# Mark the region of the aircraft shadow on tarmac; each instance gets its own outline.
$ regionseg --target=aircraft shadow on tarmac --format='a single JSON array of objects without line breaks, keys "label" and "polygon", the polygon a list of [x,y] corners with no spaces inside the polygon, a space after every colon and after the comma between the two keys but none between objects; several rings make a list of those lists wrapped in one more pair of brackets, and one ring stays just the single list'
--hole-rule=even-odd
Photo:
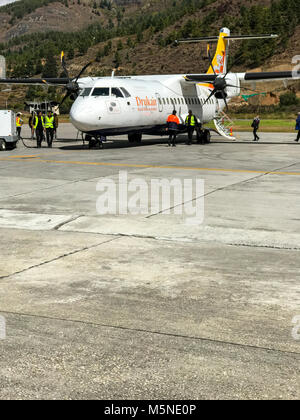
[{"label": "aircraft shadow on tarmac", "polygon": [[[57,148],[61,150],[94,150],[112,149],[135,148],[146,146],[151,146],[155,145],[163,147],[168,147],[168,139],[163,137],[161,138],[145,139],[140,143],[130,143],[124,139],[119,139],[109,140],[103,144],[103,149],[102,149],[97,146],[89,149],[87,142],[82,143],[82,140],[70,139],[62,139],[54,140],[53,145],[53,149]],[[212,144],[233,144],[246,145],[253,144],[254,146],[259,145],[292,145],[299,146],[296,142],[289,140],[278,142],[266,141],[260,140],[259,142],[255,142],[250,139],[232,141],[224,139],[212,139]],[[27,146],[34,148],[36,144],[36,140],[26,139]],[[186,136],[181,136],[177,138],[177,144],[185,144],[186,140]],[[193,146],[208,147],[209,144],[202,145],[193,140]],[[42,147],[47,148],[46,142],[42,142]],[[70,145],[65,145],[66,143],[70,143]]]},{"label": "aircraft shadow on tarmac", "polygon": [[[109,140],[103,144],[103,149],[115,149],[130,148],[134,148],[146,146],[151,146],[155,145],[168,147],[168,138],[156,138],[154,139],[143,139],[141,143],[130,143],[126,140],[119,139]],[[80,139],[75,145],[76,140],[72,139],[63,139],[54,142],[53,145],[54,147],[58,146],[58,143],[73,143],[69,145],[63,145],[59,147],[62,150],[103,150],[97,146],[89,149],[87,142],[83,143]],[[177,139],[177,144],[184,144],[187,139],[183,136]],[[193,143],[200,146],[200,145],[195,142]]]},{"label": "aircraft shadow on tarmac", "polygon": [[[134,148],[143,147],[156,145],[163,147],[168,147],[168,143],[167,139],[161,138],[163,139],[148,139],[144,140],[140,143],[130,143],[125,140],[111,140],[103,144],[103,149],[102,149],[97,146],[89,149],[87,143],[74,144],[74,140],[63,140],[62,143],[72,142],[73,144],[68,146],[64,146],[58,147],[62,150],[95,150],[111,149]],[[292,145],[296,146],[299,144],[289,140],[279,142],[271,141],[263,141],[255,142],[251,140],[238,140],[234,141],[224,140],[212,140],[212,144],[229,144],[248,145],[252,144],[253,146],[262,145]],[[185,144],[186,140],[184,137],[177,139],[177,144]],[[194,140],[193,146],[205,147],[209,147],[211,145],[209,144],[202,145],[195,142]]]}]

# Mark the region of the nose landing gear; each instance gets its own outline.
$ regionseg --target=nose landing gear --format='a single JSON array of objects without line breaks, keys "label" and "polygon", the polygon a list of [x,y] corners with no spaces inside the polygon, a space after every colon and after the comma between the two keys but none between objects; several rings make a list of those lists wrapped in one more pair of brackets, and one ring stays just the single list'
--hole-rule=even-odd
[{"label": "nose landing gear", "polygon": [[94,136],[94,137],[90,135],[86,135],[84,140],[88,142],[88,147],[89,149],[97,147],[100,149],[103,149],[103,144],[106,140],[106,137],[102,136]]}]

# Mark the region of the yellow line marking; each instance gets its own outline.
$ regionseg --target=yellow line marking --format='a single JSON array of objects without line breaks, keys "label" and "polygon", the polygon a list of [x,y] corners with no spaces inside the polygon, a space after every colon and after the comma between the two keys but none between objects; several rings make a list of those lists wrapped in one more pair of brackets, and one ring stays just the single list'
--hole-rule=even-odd
[{"label": "yellow line marking", "polygon": [[116,163],[106,162],[95,162],[75,161],[53,160],[47,159],[43,159],[37,155],[26,155],[24,156],[13,156],[5,158],[0,158],[0,160],[7,161],[15,159],[27,158],[29,159],[33,158],[37,161],[45,163],[68,164],[77,165],[100,166],[121,167],[136,168],[171,169],[180,170],[203,171],[218,172],[241,173],[251,173],[262,174],[281,175],[285,175],[300,176],[300,172],[271,171],[267,170],[225,169],[227,168],[209,168],[193,167],[175,166],[161,165],[139,164]]},{"label": "yellow line marking", "polygon": [[0,161],[4,161],[16,159],[29,158],[39,158],[39,156],[35,155],[25,155],[23,156],[8,156],[5,158],[0,158]]},{"label": "yellow line marking", "polygon": [[66,164],[80,165],[99,166],[127,167],[136,168],[146,168],[169,169],[175,169],[188,170],[201,171],[222,172],[251,173],[266,174],[295,175],[300,176],[300,172],[283,172],[256,170],[231,169],[221,168],[206,168],[192,167],[170,166],[153,165],[139,164],[112,163],[108,162],[95,162],[73,161],[63,161],[53,160],[37,159],[41,162],[49,163]]}]

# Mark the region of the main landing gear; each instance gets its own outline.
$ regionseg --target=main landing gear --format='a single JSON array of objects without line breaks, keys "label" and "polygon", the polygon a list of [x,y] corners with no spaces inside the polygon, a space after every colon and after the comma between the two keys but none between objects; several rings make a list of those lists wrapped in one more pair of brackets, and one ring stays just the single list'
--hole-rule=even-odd
[{"label": "main landing gear", "polygon": [[211,135],[210,130],[206,129],[204,130],[199,130],[197,133],[197,143],[204,144],[209,144],[211,141]]},{"label": "main landing gear", "polygon": [[133,133],[128,135],[128,141],[131,143],[141,143],[142,139],[142,134],[138,133]]}]

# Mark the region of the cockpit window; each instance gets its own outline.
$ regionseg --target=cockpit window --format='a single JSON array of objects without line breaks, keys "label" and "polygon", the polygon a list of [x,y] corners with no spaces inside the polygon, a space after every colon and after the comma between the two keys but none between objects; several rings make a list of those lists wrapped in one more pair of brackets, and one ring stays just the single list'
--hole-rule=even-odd
[{"label": "cockpit window", "polygon": [[116,96],[118,98],[124,98],[123,94],[122,93],[119,88],[112,88],[112,93],[111,91],[112,96]]},{"label": "cockpit window", "polygon": [[92,89],[93,88],[84,88],[81,92],[80,96],[89,96]]},{"label": "cockpit window", "polygon": [[121,87],[120,89],[121,89],[126,98],[132,97],[131,96],[127,90],[125,88]]},{"label": "cockpit window", "polygon": [[109,96],[109,88],[107,87],[108,88],[103,88],[97,87],[96,89],[95,87],[92,93],[92,96]]}]

